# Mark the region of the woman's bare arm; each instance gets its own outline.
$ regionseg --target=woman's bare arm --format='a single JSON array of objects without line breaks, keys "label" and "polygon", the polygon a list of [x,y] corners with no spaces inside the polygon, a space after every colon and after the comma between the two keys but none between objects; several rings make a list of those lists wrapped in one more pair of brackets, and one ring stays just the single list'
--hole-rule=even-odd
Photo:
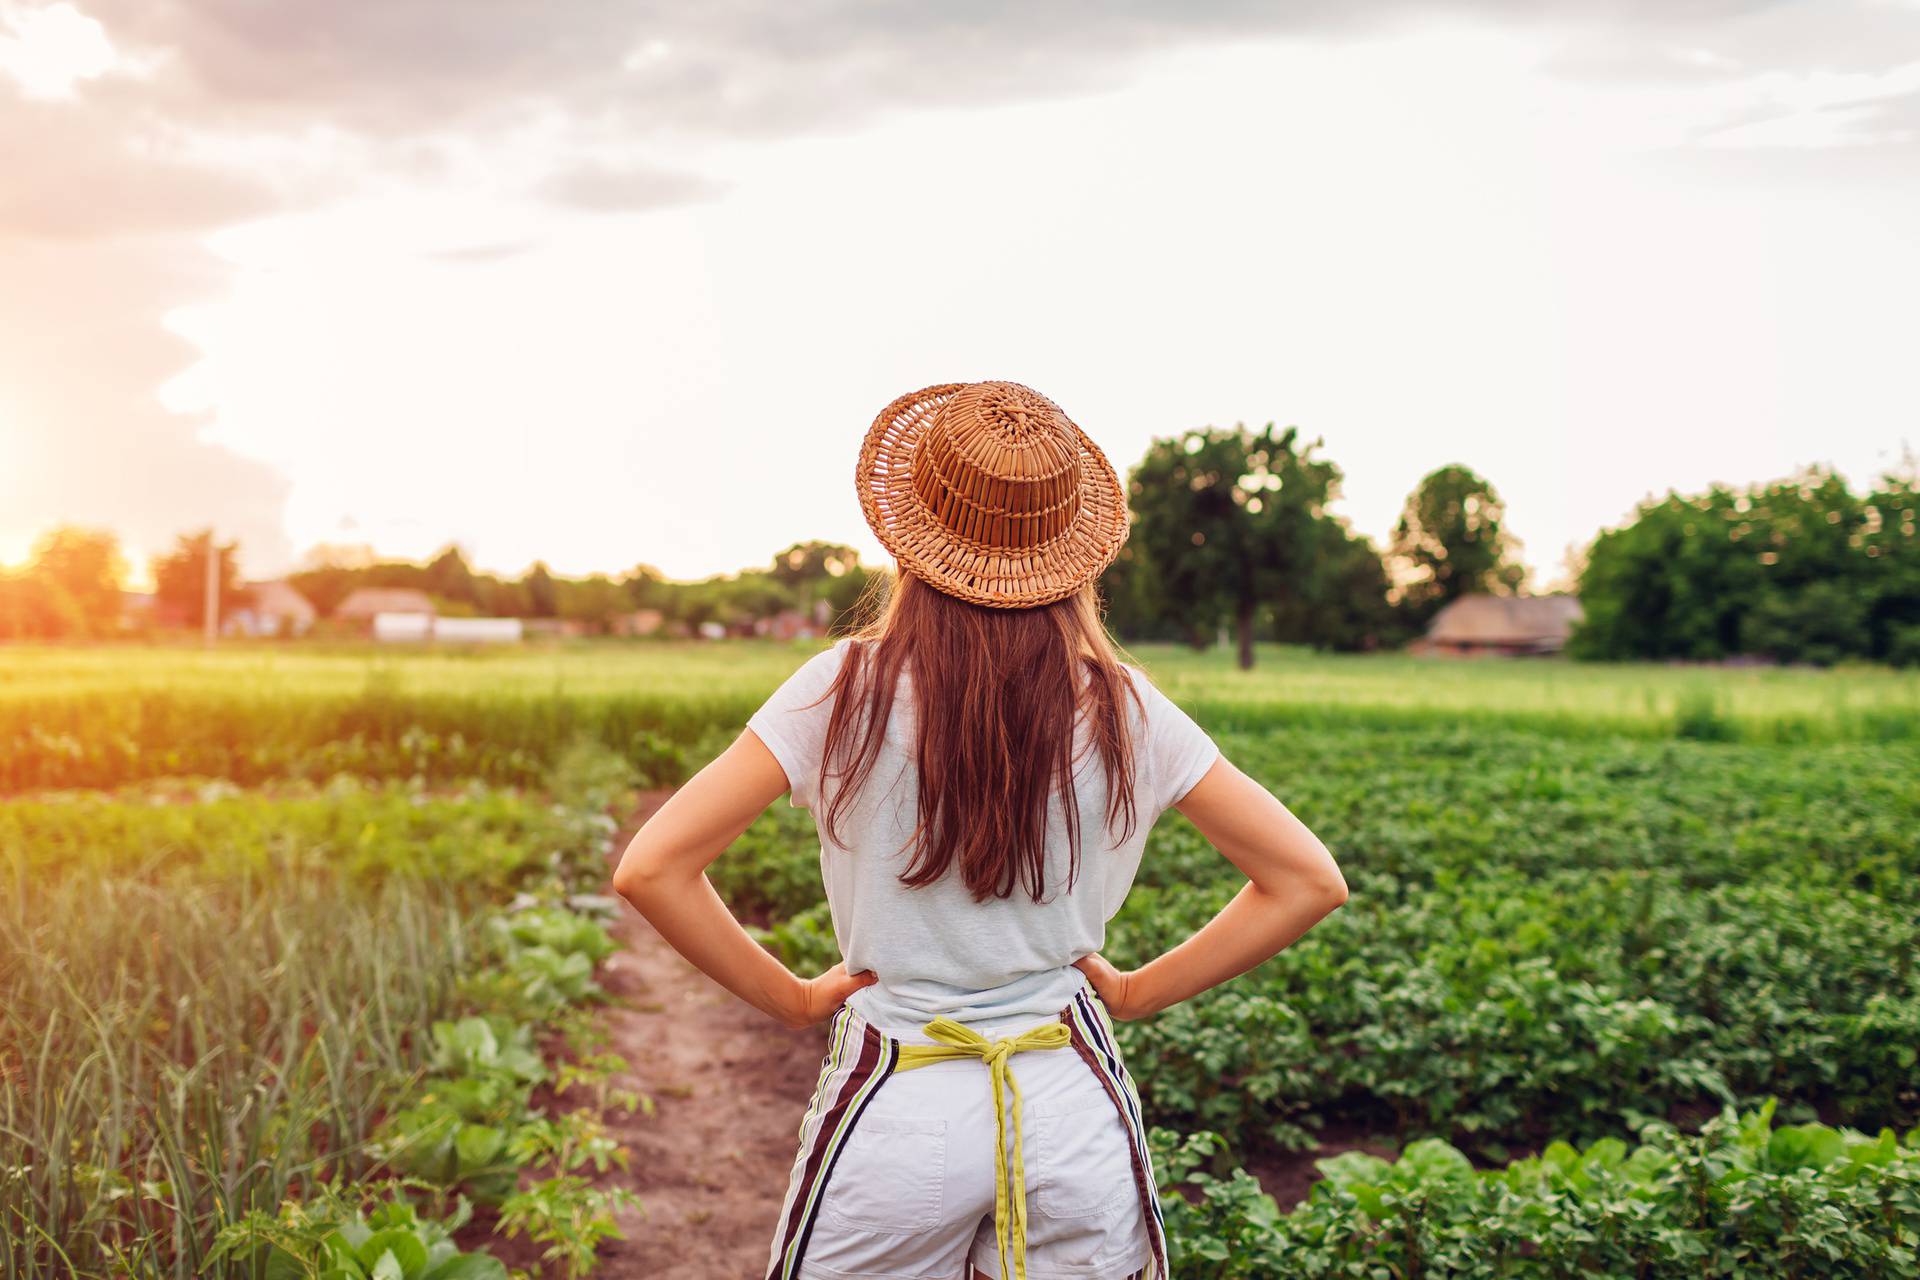
[{"label": "woman's bare arm", "polygon": [[748,935],[714,890],[704,871],[789,785],[780,764],[757,735],[748,729],[723,753],[674,793],[631,839],[613,876],[613,889],[647,919],[675,950],[727,990],[790,1027],[805,1027],[830,1015],[851,992],[874,982],[872,974],[852,978],[840,963],[813,981],[800,979]]},{"label": "woman's bare arm", "polygon": [[1121,972],[1096,953],[1077,962],[1115,1018],[1148,1016],[1252,969],[1292,943],[1348,899],[1346,881],[1323,843],[1264,787],[1222,757],[1176,806],[1222,854],[1247,875],[1249,881],[1217,915],[1187,940],[1137,970]]}]

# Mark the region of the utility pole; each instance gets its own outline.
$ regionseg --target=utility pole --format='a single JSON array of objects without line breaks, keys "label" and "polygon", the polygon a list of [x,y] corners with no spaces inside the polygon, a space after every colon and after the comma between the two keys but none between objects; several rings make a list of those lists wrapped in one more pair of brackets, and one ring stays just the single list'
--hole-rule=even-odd
[{"label": "utility pole", "polygon": [[220,558],[213,527],[209,526],[206,535],[206,562],[203,635],[206,646],[213,647],[217,641],[220,586]]}]

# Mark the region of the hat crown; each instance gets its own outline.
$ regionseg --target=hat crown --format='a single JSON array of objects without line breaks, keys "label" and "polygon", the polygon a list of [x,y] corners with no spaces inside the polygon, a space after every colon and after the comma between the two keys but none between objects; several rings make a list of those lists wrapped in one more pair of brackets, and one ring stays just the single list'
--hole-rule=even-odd
[{"label": "hat crown", "polygon": [[1032,389],[1012,382],[981,382],[960,386],[936,411],[911,459],[912,487],[935,518],[953,536],[991,549],[1017,551],[1039,548],[1067,531],[1080,513],[1082,469],[1079,432],[1056,404]]}]

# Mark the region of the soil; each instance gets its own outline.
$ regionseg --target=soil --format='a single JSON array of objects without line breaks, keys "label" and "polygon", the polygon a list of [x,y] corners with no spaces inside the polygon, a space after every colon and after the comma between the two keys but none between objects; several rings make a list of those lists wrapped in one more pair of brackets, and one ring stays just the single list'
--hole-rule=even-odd
[{"label": "soil", "polygon": [[1390,1140],[1367,1128],[1330,1125],[1321,1132],[1321,1143],[1305,1151],[1257,1151],[1248,1153],[1244,1168],[1259,1180],[1264,1191],[1275,1200],[1283,1213],[1305,1201],[1312,1186],[1322,1178],[1314,1162],[1354,1150],[1390,1159],[1397,1153]]},{"label": "soil", "polygon": [[[634,1190],[645,1209],[621,1220],[626,1239],[605,1242],[596,1276],[605,1280],[735,1280],[762,1275],[797,1147],[800,1121],[817,1079],[826,1046],[824,1027],[792,1032],[748,1006],[687,964],[642,918],[625,907],[615,932],[625,948],[608,960],[600,980],[617,1001],[609,1012],[610,1050],[625,1056],[632,1070],[615,1087],[634,1089],[654,1100],[654,1115],[609,1116],[609,1129],[633,1155],[629,1171],[602,1179]],[[615,858],[668,792],[643,793],[641,805],[611,849]]]}]

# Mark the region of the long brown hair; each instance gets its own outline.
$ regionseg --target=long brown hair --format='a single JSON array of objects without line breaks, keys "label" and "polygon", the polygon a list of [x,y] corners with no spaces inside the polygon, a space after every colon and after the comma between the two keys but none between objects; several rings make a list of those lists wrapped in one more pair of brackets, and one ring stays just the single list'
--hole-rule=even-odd
[{"label": "long brown hair", "polygon": [[954,866],[975,900],[1010,897],[1017,887],[1045,901],[1046,828],[1052,797],[1061,796],[1069,842],[1068,892],[1080,865],[1079,809],[1073,798],[1075,716],[1084,709],[1089,736],[1107,776],[1107,827],[1124,819],[1123,842],[1136,825],[1130,731],[1121,696],[1140,698],[1102,621],[1092,583],[1058,602],[1019,610],[983,607],[944,594],[906,573],[895,573],[872,620],[853,634],[828,694],[834,700],[823,751],[820,790],[831,775],[841,784],[824,813],[827,834],[837,843],[836,821],[875,767],[901,672],[909,665],[917,718],[918,818],[901,882],[913,888],[937,882]]}]

